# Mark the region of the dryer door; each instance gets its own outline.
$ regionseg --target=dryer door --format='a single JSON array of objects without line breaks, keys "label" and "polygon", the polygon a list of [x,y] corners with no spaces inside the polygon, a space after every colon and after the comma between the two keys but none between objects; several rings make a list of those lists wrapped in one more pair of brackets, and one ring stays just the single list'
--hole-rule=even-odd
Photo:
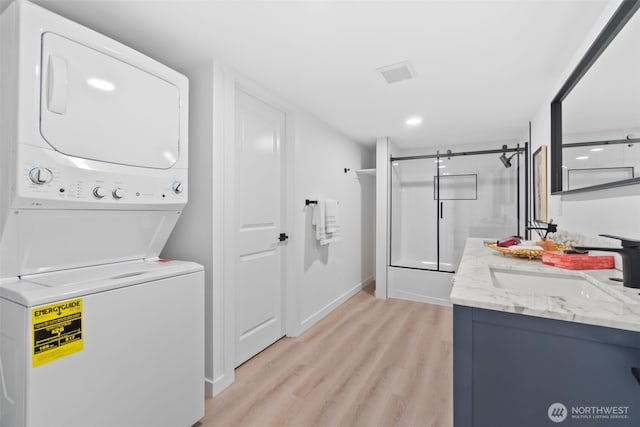
[{"label": "dryer door", "polygon": [[42,75],[40,113],[40,128],[42,136],[57,151],[71,156],[119,164],[164,169],[171,168],[179,158],[179,132],[180,94],[176,86],[154,75],[106,54],[53,33],[45,33],[42,38]]}]

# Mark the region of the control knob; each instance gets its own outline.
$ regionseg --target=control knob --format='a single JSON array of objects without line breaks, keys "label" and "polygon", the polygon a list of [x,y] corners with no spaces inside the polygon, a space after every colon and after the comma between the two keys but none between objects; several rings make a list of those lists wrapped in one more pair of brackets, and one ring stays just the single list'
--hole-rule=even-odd
[{"label": "control knob", "polygon": [[175,193],[178,194],[182,193],[183,189],[183,185],[181,182],[177,181],[173,183],[172,188]]},{"label": "control knob", "polygon": [[53,177],[52,171],[46,168],[36,167],[31,169],[29,173],[29,177],[34,184],[41,185],[51,181]]},{"label": "control knob", "polygon": [[107,194],[107,191],[102,187],[98,187],[100,186],[93,188],[93,194],[96,198],[100,199],[104,198]]},{"label": "control knob", "polygon": [[124,189],[118,187],[113,190],[112,194],[114,199],[119,199],[123,198],[125,194],[125,190],[122,190]]}]

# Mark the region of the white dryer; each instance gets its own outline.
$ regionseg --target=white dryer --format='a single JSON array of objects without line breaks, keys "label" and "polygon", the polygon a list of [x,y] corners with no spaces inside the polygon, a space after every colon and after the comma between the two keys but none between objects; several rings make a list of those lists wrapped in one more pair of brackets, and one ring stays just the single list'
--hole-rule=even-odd
[{"label": "white dryer", "polygon": [[0,427],[110,426],[190,426],[204,415],[204,332],[203,267],[194,263],[162,260],[158,258],[188,199],[188,80],[181,74],[132,49],[25,0],[15,0],[0,17]]}]

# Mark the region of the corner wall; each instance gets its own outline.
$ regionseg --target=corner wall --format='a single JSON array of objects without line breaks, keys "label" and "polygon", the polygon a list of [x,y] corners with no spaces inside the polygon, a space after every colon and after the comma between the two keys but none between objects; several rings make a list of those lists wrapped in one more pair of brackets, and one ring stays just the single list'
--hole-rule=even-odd
[{"label": "corner wall", "polygon": [[[214,376],[220,370],[220,366],[214,367],[214,362],[220,359],[214,356],[213,336],[220,333],[220,317],[214,318],[213,300],[214,260],[212,256],[214,239],[213,226],[213,195],[211,188],[213,181],[213,170],[211,166],[213,161],[213,63],[206,63],[188,72],[190,86],[189,109],[189,151],[188,202],[161,255],[165,258],[189,260],[203,265],[205,270],[205,381],[209,389],[214,382]],[[213,394],[210,389],[207,394]]]},{"label": "corner wall", "polygon": [[375,272],[376,282],[375,297],[385,299],[389,296],[388,275],[389,253],[389,246],[390,210],[389,201],[390,187],[390,168],[389,161],[391,157],[398,150],[387,137],[378,137],[376,143],[376,185],[375,192],[376,196],[375,207],[376,211],[375,224],[376,235],[375,246]]}]

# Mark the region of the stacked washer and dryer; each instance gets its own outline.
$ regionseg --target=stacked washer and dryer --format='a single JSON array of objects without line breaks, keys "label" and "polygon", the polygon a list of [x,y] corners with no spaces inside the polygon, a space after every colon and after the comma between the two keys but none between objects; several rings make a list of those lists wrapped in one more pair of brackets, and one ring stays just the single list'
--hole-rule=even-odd
[{"label": "stacked washer and dryer", "polygon": [[187,201],[187,159],[188,81],[183,75],[113,40],[23,0],[16,0],[0,18],[0,427],[96,427],[157,426],[187,427],[204,416],[204,272],[199,264],[158,258]]}]

